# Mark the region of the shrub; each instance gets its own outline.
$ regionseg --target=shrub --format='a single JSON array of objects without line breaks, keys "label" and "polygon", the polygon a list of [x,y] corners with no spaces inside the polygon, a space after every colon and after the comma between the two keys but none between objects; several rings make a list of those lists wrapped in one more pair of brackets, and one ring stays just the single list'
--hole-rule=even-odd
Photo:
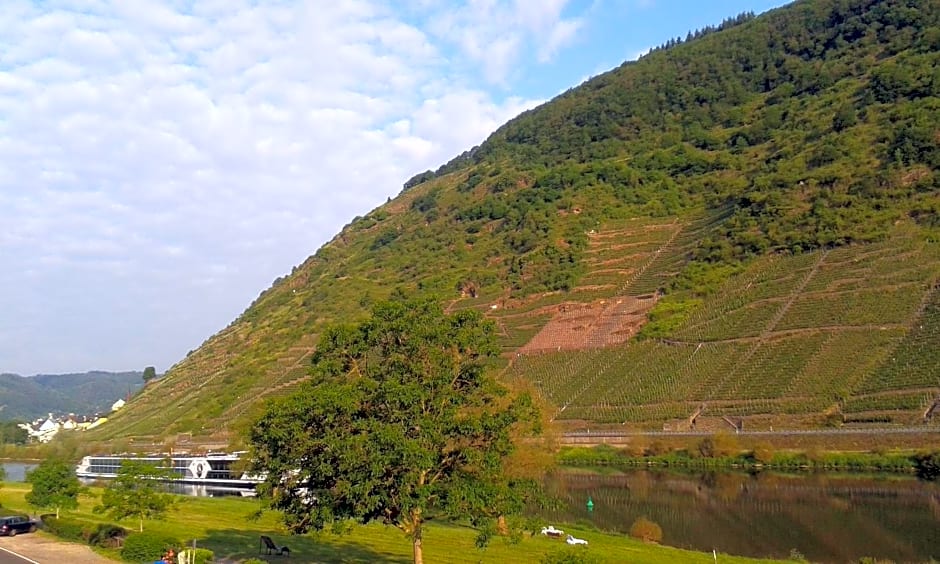
[{"label": "shrub", "polygon": [[630,536],[648,542],[653,542],[657,543],[661,542],[663,534],[660,526],[656,523],[644,517],[639,517],[631,526],[629,532]]},{"label": "shrub", "polygon": [[88,537],[84,528],[89,525],[76,520],[64,517],[57,518],[53,516],[43,519],[44,528],[49,532],[58,537],[66,540],[79,541],[85,542]]},{"label": "shrub", "polygon": [[121,547],[128,534],[127,530],[115,524],[100,523],[92,532],[88,539],[90,545],[108,548],[114,548]]},{"label": "shrub", "polygon": [[669,450],[663,443],[655,439],[652,443],[650,443],[646,450],[646,456],[651,457],[659,456],[665,453]]},{"label": "shrub", "polygon": [[192,562],[194,564],[207,564],[214,561],[214,552],[208,549],[198,548],[189,548],[180,551],[180,556],[193,552],[195,553]]},{"label": "shrub", "polygon": [[699,442],[698,447],[698,453],[703,457],[707,458],[711,458],[715,456],[715,440],[711,437],[706,437]]},{"label": "shrub", "polygon": [[121,555],[123,560],[131,562],[153,562],[161,558],[168,549],[172,548],[175,550],[180,544],[176,538],[163,534],[146,531],[129,535],[125,540]]},{"label": "shrub", "polygon": [[714,457],[726,457],[735,455],[739,453],[740,447],[737,438],[733,435],[726,433],[719,433],[713,436],[713,441]]},{"label": "shrub", "polygon": [[243,561],[243,563],[241,564],[269,564],[265,561],[257,558],[250,558],[250,559]]},{"label": "shrub", "polygon": [[774,455],[773,447],[767,443],[759,443],[753,448],[752,456],[755,462],[762,464],[768,464],[772,462]]},{"label": "shrub", "polygon": [[940,476],[940,452],[933,452],[931,453],[920,453],[914,457],[915,468],[918,477],[924,480],[934,481]]}]

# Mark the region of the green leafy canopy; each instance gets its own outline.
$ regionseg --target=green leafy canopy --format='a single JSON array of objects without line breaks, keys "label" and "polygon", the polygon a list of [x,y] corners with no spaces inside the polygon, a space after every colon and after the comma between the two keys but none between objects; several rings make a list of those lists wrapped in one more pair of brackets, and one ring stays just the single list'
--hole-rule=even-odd
[{"label": "green leafy canopy", "polygon": [[477,523],[520,511],[528,489],[505,478],[503,464],[513,450],[513,433],[535,431],[536,411],[528,395],[511,396],[485,369],[484,361],[497,353],[493,325],[473,310],[447,315],[432,301],[384,302],[374,306],[371,319],[357,326],[336,325],[323,334],[313,360],[314,379],[292,396],[272,403],[248,433],[254,456],[254,469],[268,475],[262,491],[272,509],[282,511],[287,527],[297,533],[351,519],[364,523],[375,520],[395,525],[420,542],[420,522],[435,517],[467,519]]},{"label": "green leafy canopy", "polygon": [[74,509],[78,507],[78,497],[84,490],[75,474],[72,466],[63,460],[48,459],[42,462],[34,469],[27,474],[27,482],[32,483],[32,490],[25,495],[26,502],[33,506],[39,508],[55,508],[57,517],[60,509]]},{"label": "green leafy canopy", "polygon": [[137,518],[140,524],[140,531],[143,531],[143,520],[148,519],[162,519],[173,506],[174,499],[172,495],[166,492],[163,481],[172,477],[169,472],[154,465],[136,460],[124,460],[121,465],[116,477],[110,482],[102,494],[101,503],[94,508],[95,513],[106,513],[114,519]]}]

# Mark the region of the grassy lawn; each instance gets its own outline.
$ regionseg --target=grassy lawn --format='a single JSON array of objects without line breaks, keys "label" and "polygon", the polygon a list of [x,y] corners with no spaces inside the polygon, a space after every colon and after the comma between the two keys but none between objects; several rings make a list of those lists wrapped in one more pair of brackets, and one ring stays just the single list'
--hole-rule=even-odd
[{"label": "grassy lawn", "polygon": [[[273,562],[288,562],[284,557],[258,555],[259,534],[268,534],[280,545],[286,544],[291,548],[290,562],[411,562],[411,542],[399,530],[381,525],[357,526],[348,534],[337,535],[325,533],[289,537],[279,526],[276,514],[268,513],[259,520],[250,520],[249,516],[259,508],[257,499],[232,497],[202,498],[180,496],[177,507],[162,521],[144,521],[145,530],[165,532],[187,542],[195,538],[198,546],[213,550],[217,559],[243,560],[253,557]],[[623,535],[610,534],[576,526],[564,526],[565,530],[589,541],[589,548],[569,547],[560,540],[537,536],[526,538],[516,545],[497,538],[483,551],[474,546],[476,532],[469,527],[430,523],[424,531],[424,554],[426,562],[468,563],[483,562],[539,562],[545,555],[565,551],[583,554],[595,562],[676,563],[711,563],[715,561],[712,554],[686,551],[639,542]],[[30,486],[22,483],[5,483],[0,491],[0,501],[5,509],[34,513],[23,499]],[[91,511],[96,499],[86,495],[80,501],[80,508],[66,515],[90,521],[109,521]],[[718,554],[718,561],[724,563],[770,562]],[[119,524],[136,531],[137,522],[127,521]],[[117,559],[117,553],[102,552]]]}]

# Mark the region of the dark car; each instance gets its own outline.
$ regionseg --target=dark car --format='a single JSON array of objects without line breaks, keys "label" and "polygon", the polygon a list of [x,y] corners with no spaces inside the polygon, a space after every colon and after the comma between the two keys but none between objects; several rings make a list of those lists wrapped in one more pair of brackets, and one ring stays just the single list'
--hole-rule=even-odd
[{"label": "dark car", "polygon": [[19,533],[26,532],[34,532],[37,528],[36,522],[25,516],[8,516],[0,517],[0,536],[14,536]]}]

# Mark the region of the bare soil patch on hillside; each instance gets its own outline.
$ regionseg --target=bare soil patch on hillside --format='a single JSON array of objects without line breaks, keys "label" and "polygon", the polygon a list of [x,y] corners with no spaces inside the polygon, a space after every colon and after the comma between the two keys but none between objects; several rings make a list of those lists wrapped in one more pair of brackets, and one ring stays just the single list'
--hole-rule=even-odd
[{"label": "bare soil patch on hillside", "polygon": [[625,343],[640,329],[647,319],[647,313],[657,301],[655,297],[643,299],[627,296],[621,296],[585,304],[564,303],[558,306],[554,317],[529,342],[518,350],[522,353],[528,353],[548,351],[594,349]]}]

